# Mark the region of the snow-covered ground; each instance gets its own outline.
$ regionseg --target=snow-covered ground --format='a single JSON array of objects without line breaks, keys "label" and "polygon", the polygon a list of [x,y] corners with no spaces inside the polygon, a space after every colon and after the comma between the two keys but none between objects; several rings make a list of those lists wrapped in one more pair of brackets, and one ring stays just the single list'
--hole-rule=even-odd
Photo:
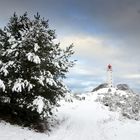
[{"label": "snow-covered ground", "polygon": [[[74,99],[73,102],[69,102],[61,101],[61,106],[58,110],[57,114],[57,118],[61,123],[57,127],[53,128],[52,132],[46,134],[38,133],[35,132],[26,128],[22,128],[18,126],[14,126],[7,123],[1,122],[0,125],[0,140],[139,140],[140,138],[140,121],[131,120],[121,117],[119,113],[117,112],[112,112],[106,107],[99,102],[94,101],[97,97],[99,92],[105,92],[106,89],[91,93],[86,94],[86,99],[81,101]],[[125,93],[121,91],[120,91],[118,92]]]}]

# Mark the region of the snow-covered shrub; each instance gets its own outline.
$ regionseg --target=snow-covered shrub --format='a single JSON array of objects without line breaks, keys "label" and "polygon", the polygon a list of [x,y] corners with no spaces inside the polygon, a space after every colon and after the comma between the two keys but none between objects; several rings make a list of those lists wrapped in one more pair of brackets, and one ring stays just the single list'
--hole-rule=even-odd
[{"label": "snow-covered shrub", "polygon": [[128,118],[138,120],[140,119],[140,96],[136,94],[132,96],[128,96],[126,99],[125,105],[124,103],[122,106],[121,111],[122,115],[127,117]]},{"label": "snow-covered shrub", "polygon": [[[34,19],[30,19],[27,15],[27,13],[23,14],[25,15],[19,16],[15,13],[10,19],[9,24],[3,28],[5,29],[0,29],[0,104],[5,103],[8,107],[8,103],[11,109],[10,114],[17,115],[19,119],[23,110],[23,115],[26,114],[25,120],[28,122],[34,122],[34,118],[31,114],[31,117],[28,117],[30,113],[34,112],[39,114],[39,119],[43,119],[47,117],[51,114],[51,110],[53,106],[57,105],[58,100],[65,95],[67,90],[65,86],[62,81],[69,69],[69,67],[73,67],[73,61],[69,60],[70,56],[74,53],[72,49],[73,45],[71,45],[64,50],[59,47],[59,44],[54,43],[54,39],[56,38],[55,31],[50,29],[48,23],[48,19],[47,21],[38,14],[34,16]],[[41,104],[41,110],[39,105],[34,104],[38,99]],[[0,113],[2,113],[1,109]]]},{"label": "snow-covered shrub", "polygon": [[100,97],[96,100],[100,102],[101,102],[106,106],[108,106],[111,111],[118,111],[124,116],[130,119],[132,119],[139,120],[140,118],[140,95],[132,93],[127,93],[126,95],[122,95],[116,92],[117,93],[112,93],[111,92],[104,94],[103,97]]}]

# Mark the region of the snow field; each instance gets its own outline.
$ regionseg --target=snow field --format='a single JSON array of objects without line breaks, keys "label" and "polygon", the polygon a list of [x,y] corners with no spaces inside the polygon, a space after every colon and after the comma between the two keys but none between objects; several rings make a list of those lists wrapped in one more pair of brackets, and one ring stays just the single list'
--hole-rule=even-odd
[{"label": "snow field", "polygon": [[109,109],[100,103],[95,101],[98,96],[98,92],[94,92],[96,93],[88,93],[85,100],[79,101],[73,98],[73,102],[69,102],[61,101],[61,107],[58,108],[57,117],[61,124],[52,129],[52,132],[44,134],[35,132],[26,128],[22,129],[21,127],[17,126],[13,126],[7,123],[1,122],[0,125],[0,140],[54,140],[139,140],[140,138],[140,132],[139,134],[140,127],[140,123],[139,121],[131,120],[121,117],[120,116],[118,112],[113,112],[109,111]]}]

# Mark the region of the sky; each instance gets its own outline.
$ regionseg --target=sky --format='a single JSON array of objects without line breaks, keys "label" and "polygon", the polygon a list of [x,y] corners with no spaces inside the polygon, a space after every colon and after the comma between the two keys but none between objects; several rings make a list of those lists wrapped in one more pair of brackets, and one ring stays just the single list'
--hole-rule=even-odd
[{"label": "sky", "polygon": [[111,64],[113,68],[113,81],[114,85],[122,83],[127,83],[133,90],[140,91],[140,0],[23,0],[0,0],[0,27],[2,28],[8,21],[11,15],[15,12],[20,15],[27,11],[31,17],[39,11],[40,15],[46,19],[49,19],[50,28],[56,30],[57,38],[58,42],[60,42],[60,46],[64,48],[68,46],[73,43],[75,53],[73,59],[77,60],[76,65],[71,69],[67,75],[67,79],[65,79],[65,82],[72,91],[73,92],[80,92],[91,91],[93,88],[102,83],[105,83],[107,78],[107,65]]}]

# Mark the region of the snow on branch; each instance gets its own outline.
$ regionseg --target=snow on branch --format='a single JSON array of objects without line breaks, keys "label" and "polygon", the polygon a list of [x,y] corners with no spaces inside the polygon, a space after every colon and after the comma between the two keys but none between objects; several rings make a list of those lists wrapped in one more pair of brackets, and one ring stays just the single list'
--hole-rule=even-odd
[{"label": "snow on branch", "polygon": [[37,43],[35,43],[34,46],[34,51],[37,52],[40,47],[39,47]]},{"label": "snow on branch", "polygon": [[38,56],[33,53],[30,52],[26,54],[28,61],[35,62],[33,63],[40,64],[41,62],[41,61],[39,57],[40,56]]},{"label": "snow on branch", "polygon": [[7,76],[9,73],[7,69],[9,69],[7,68],[13,66],[14,62],[15,61],[8,61],[7,63],[3,63],[1,62],[2,67],[0,68],[0,72],[4,74],[4,76]]},{"label": "snow on branch", "polygon": [[5,91],[5,87],[4,83],[0,78],[0,88],[4,91]]},{"label": "snow on branch", "polygon": [[22,92],[22,88],[23,89],[27,88],[29,92],[33,87],[33,84],[32,84],[26,80],[24,80],[20,78],[18,78],[14,84],[13,88],[12,89],[13,92]]},{"label": "snow on branch", "polygon": [[42,86],[46,86],[44,85],[47,84],[51,86],[54,86],[52,85],[57,86],[57,84],[54,80],[53,75],[49,72],[51,71],[48,71],[43,74],[41,71],[41,75],[38,77],[36,76],[32,78],[38,80],[38,81]]}]

